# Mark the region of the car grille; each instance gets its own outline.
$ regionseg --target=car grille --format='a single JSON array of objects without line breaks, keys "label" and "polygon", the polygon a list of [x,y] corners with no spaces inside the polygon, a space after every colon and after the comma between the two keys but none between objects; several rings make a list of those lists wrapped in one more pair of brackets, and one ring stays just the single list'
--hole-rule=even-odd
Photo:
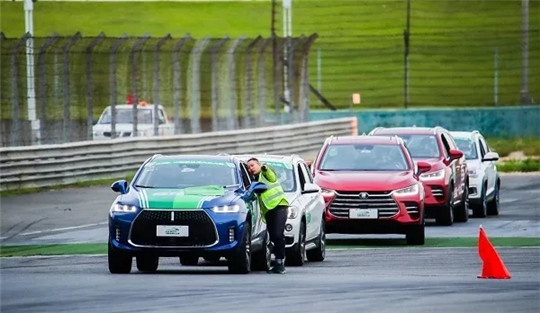
[{"label": "car grille", "polygon": [[[205,247],[213,245],[218,241],[217,232],[214,222],[205,211],[199,210],[184,210],[180,211],[160,210],[143,210],[136,218],[133,223],[130,236],[130,241],[134,246],[169,247]],[[156,236],[157,225],[182,225],[189,226],[189,237],[160,237]]]},{"label": "car grille", "polygon": [[405,202],[406,209],[409,215],[413,218],[418,218],[419,216],[419,207],[417,203],[415,202]]},{"label": "car grille", "polygon": [[436,197],[444,197],[444,192],[442,187],[438,186],[429,186],[431,190],[433,196]]},{"label": "car grille", "polygon": [[330,213],[338,217],[349,217],[349,209],[353,208],[362,209],[378,209],[378,218],[390,217],[398,213],[398,207],[390,192],[366,192],[366,198],[361,197],[362,192],[347,192],[337,191],[335,197],[330,206]]}]

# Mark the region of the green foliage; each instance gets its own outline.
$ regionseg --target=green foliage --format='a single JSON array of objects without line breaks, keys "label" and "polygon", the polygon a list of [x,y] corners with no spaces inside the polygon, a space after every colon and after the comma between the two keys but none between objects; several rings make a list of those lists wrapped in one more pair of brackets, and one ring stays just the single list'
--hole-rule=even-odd
[{"label": "green foliage", "polygon": [[502,163],[497,163],[497,167],[498,171],[503,172],[533,172],[540,171],[540,160],[538,159],[527,158],[523,161],[509,161]]},{"label": "green foliage", "polygon": [[504,157],[515,151],[523,151],[526,156],[540,156],[540,138],[531,137],[521,138],[499,138],[486,138],[487,142],[491,149],[497,152],[500,157]]}]

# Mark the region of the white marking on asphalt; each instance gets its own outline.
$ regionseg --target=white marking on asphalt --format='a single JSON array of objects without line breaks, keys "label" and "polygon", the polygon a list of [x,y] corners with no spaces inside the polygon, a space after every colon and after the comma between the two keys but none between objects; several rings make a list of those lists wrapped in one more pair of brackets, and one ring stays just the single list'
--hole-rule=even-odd
[{"label": "white marking on asphalt", "polygon": [[[102,222],[100,223],[88,224],[76,226],[60,228],[51,229],[39,231],[28,232],[19,234],[20,235],[25,236],[38,234],[52,232],[70,230],[78,229],[96,226],[105,225],[109,223],[107,222]],[[2,237],[1,239],[2,239],[7,237]]]}]

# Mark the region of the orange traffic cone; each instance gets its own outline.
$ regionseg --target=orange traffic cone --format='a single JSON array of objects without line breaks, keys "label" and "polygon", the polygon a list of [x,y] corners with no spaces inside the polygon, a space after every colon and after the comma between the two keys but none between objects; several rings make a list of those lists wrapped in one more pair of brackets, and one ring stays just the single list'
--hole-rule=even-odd
[{"label": "orange traffic cone", "polygon": [[502,260],[493,246],[490,242],[482,226],[480,226],[479,234],[478,249],[479,255],[483,262],[482,274],[477,276],[478,278],[501,279],[510,279],[511,275],[504,264]]}]

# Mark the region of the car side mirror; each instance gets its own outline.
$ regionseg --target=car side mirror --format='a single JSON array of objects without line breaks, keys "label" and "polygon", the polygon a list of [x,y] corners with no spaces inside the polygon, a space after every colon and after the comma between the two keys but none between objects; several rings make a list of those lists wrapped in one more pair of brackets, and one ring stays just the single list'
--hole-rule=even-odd
[{"label": "car side mirror", "polygon": [[449,155],[451,160],[458,159],[462,157],[463,157],[463,152],[459,150],[453,149],[452,148],[449,152]]},{"label": "car side mirror", "polygon": [[304,186],[303,191],[302,189],[302,194],[311,193],[316,193],[322,190],[320,188],[318,185],[311,183],[305,183]]},{"label": "car side mirror", "polygon": [[128,184],[126,180],[118,180],[111,185],[111,189],[116,192],[120,192],[122,194],[127,194]]},{"label": "car side mirror", "polygon": [[483,163],[485,161],[495,161],[499,160],[499,156],[497,152],[487,152],[482,159]]},{"label": "car side mirror", "polygon": [[431,170],[431,165],[429,163],[422,161],[418,161],[417,163],[418,171],[418,175],[419,175],[423,173],[427,172]]}]

